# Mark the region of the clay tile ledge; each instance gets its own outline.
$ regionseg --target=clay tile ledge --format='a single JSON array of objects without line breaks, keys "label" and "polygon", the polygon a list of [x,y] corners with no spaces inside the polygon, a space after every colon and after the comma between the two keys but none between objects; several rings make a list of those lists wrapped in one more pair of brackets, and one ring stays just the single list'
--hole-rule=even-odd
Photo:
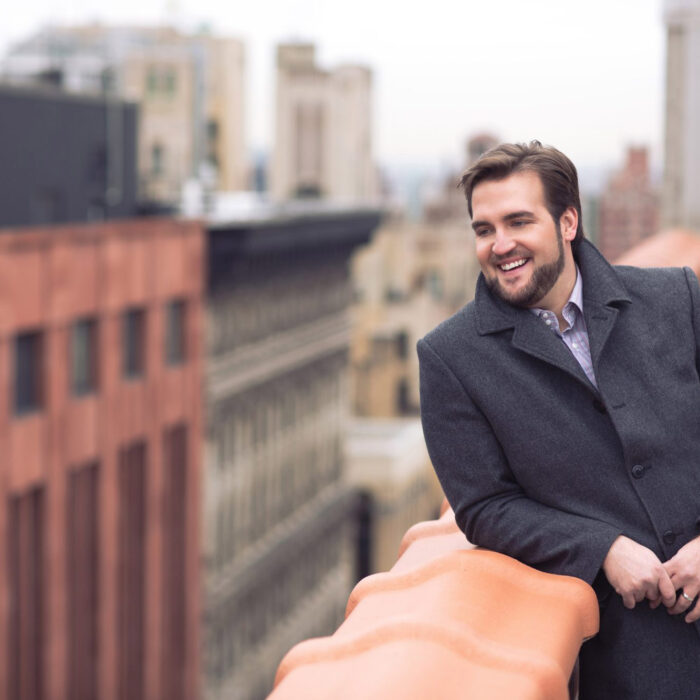
[{"label": "clay tile ledge", "polygon": [[414,700],[436,697],[447,700],[469,697],[553,700],[569,698],[568,682],[582,642],[597,633],[599,623],[597,599],[589,585],[576,578],[544,574],[503,555],[472,547],[455,525],[453,512],[445,507],[440,520],[416,524],[405,534],[398,559],[391,571],[367,577],[358,583],[349,598],[345,621],[331,637],[308,640],[294,647],[281,662],[271,700],[356,700],[380,700],[397,697]]}]

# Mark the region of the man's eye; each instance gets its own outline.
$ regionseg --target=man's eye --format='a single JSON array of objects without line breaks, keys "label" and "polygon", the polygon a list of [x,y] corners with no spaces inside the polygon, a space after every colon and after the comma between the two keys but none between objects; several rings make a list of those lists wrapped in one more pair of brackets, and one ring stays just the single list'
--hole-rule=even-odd
[{"label": "man's eye", "polygon": [[490,230],[485,228],[475,229],[475,235],[478,237],[482,237],[488,234]]}]

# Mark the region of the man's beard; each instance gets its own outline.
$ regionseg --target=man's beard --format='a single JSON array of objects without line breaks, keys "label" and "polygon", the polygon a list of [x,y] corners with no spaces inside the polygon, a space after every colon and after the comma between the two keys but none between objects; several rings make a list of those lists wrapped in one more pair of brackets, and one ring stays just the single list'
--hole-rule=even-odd
[{"label": "man's beard", "polygon": [[542,300],[553,287],[564,269],[565,261],[563,242],[559,225],[556,225],[557,242],[559,254],[557,260],[538,266],[533,270],[530,280],[525,287],[514,293],[509,293],[501,284],[497,276],[490,278],[484,275],[484,279],[490,291],[507,303],[517,307],[528,308],[534,307],[538,302]]}]

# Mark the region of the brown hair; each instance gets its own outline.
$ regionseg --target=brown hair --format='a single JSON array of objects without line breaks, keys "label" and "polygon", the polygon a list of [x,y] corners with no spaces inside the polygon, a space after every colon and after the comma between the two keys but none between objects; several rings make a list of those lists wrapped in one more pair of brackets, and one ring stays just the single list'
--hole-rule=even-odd
[{"label": "brown hair", "polygon": [[554,147],[544,146],[536,139],[527,144],[504,143],[484,153],[461,177],[459,185],[465,192],[470,218],[473,214],[472,207],[472,194],[475,187],[483,181],[504,179],[512,174],[525,171],[535,172],[542,182],[546,206],[555,223],[558,224],[563,213],[569,207],[574,207],[578,215],[578,228],[572,244],[575,247],[584,236],[577,172],[575,166],[568,157]]}]

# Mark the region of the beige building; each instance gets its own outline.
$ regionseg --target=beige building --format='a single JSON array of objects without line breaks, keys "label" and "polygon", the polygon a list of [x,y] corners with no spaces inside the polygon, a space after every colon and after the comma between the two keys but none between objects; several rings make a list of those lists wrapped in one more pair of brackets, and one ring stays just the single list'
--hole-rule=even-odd
[{"label": "beige building", "polygon": [[[200,179],[206,187],[225,191],[245,189],[247,182],[247,167],[244,138],[244,46],[238,39],[212,37],[207,34],[188,35],[167,27],[117,27],[98,25],[48,28],[14,47],[3,59],[0,70],[3,78],[16,83],[48,81],[73,92],[114,95],[137,102],[140,107],[138,142],[138,166],[141,198],[170,203],[179,201],[183,186],[190,179]],[[118,134],[119,124],[110,126],[112,133]]]},{"label": "beige building", "polygon": [[667,35],[665,152],[664,177],[662,195],[662,226],[679,226],[700,229],[700,129],[700,23],[700,0],[664,0],[664,13]]},{"label": "beige building", "polygon": [[394,417],[417,413],[419,408],[418,368],[415,345],[419,338],[466,303],[472,298],[478,270],[467,220],[465,203],[463,221],[447,220],[430,223],[409,222],[399,219],[389,221],[378,230],[370,244],[358,252],[353,261],[353,276],[355,287],[354,322],[351,359],[353,404],[354,415],[366,417]]},{"label": "beige building", "polygon": [[400,542],[406,531],[415,523],[434,518],[438,512],[443,496],[427,452],[419,418],[402,419],[353,419],[348,432],[348,469],[347,478],[350,484],[366,493],[364,531],[369,535],[361,539],[360,559],[364,575],[389,570],[396,561]]},{"label": "beige building", "polygon": [[204,483],[204,604],[203,697],[212,700],[262,700],[271,690],[276,667],[290,646],[305,638],[331,633],[343,618],[347,598],[357,576],[357,490],[346,482],[345,440],[347,427],[350,278],[348,264],[352,249],[366,242],[378,221],[377,211],[327,211],[316,207],[304,211],[271,213],[253,220],[222,223],[210,226],[206,403],[207,426]]},{"label": "beige building", "polygon": [[319,197],[340,200],[346,203],[372,202],[377,196],[377,180],[372,154],[371,98],[372,76],[368,68],[360,66],[342,66],[330,71],[317,67],[314,46],[310,44],[283,44],[277,48],[277,73],[275,141],[269,177],[271,194],[277,201],[300,197]]}]

